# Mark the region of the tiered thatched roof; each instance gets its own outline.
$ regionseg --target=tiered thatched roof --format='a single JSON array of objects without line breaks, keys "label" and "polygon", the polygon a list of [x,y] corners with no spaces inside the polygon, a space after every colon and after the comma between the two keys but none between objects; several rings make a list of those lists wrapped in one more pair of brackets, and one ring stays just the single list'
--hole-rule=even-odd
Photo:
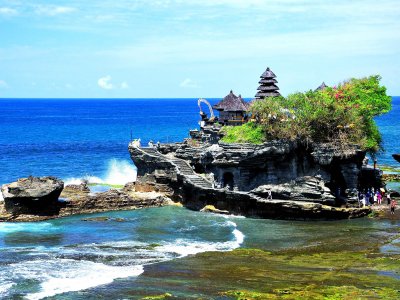
[{"label": "tiered thatched roof", "polygon": [[276,75],[269,69],[271,68],[267,68],[265,72],[260,76],[261,80],[259,82],[260,86],[258,87],[258,91],[255,97],[257,99],[263,99],[266,97],[276,96],[280,96],[279,89],[277,85],[276,86],[277,80],[275,79]]},{"label": "tiered thatched roof", "polygon": [[249,103],[248,103],[242,99],[241,95],[237,96],[234,94],[232,90],[231,90],[229,94],[220,101],[220,102],[213,106],[214,109],[221,111],[229,111],[233,112],[238,111],[247,111],[249,107]]},{"label": "tiered thatched roof", "polygon": [[320,91],[326,89],[328,86],[324,83],[326,82],[322,82],[322,84],[314,91]]}]

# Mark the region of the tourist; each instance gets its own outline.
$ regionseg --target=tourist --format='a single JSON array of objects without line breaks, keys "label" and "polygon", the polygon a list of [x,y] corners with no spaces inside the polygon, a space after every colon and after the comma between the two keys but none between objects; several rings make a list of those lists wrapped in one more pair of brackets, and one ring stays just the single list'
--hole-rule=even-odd
[{"label": "tourist", "polygon": [[386,197],[387,201],[387,204],[390,205],[391,203],[391,195],[389,191],[388,192]]},{"label": "tourist", "polygon": [[149,149],[150,148],[153,148],[154,146],[154,144],[152,140],[150,140],[148,144]]},{"label": "tourist", "polygon": [[370,205],[373,205],[375,203],[374,200],[374,192],[372,187],[372,192],[370,189],[369,194],[369,198],[368,200]]},{"label": "tourist", "polygon": [[269,190],[267,192],[267,198],[268,200],[272,200],[272,192],[273,191]]},{"label": "tourist", "polygon": [[369,205],[367,196],[365,194],[361,194],[361,202],[363,207],[364,207],[368,205]]},{"label": "tourist", "polygon": [[378,205],[381,205],[382,197],[381,192],[380,194],[379,189],[376,194]]},{"label": "tourist", "polygon": [[395,208],[397,204],[398,203],[394,200],[392,200],[390,206],[390,210],[392,215],[396,214],[395,213]]},{"label": "tourist", "polygon": [[363,203],[363,194],[359,191],[358,190],[357,196],[359,207],[364,206]]}]

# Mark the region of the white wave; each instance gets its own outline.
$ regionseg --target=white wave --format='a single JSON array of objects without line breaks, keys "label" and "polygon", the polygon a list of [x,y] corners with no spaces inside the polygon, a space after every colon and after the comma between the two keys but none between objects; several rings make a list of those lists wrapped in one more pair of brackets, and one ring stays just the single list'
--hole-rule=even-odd
[{"label": "white wave", "polygon": [[235,240],[238,245],[238,248],[244,241],[245,235],[240,231],[236,229],[233,232],[234,237],[235,235]]},{"label": "white wave", "polygon": [[105,173],[101,178],[99,177],[87,175],[80,178],[75,177],[64,179],[65,185],[74,184],[80,184],[86,181],[90,184],[101,184],[122,185],[127,184],[125,183],[136,181],[137,173],[137,169],[130,163],[126,160],[111,159],[108,163],[107,171]]},{"label": "white wave", "polygon": [[9,282],[1,282],[0,280],[0,298],[2,298],[6,296],[11,288],[15,285],[15,283]]},{"label": "white wave", "polygon": [[[116,279],[137,276],[144,272],[142,266],[208,251],[228,251],[238,248],[243,242],[245,237],[243,233],[237,229],[237,224],[229,220],[225,220],[215,226],[230,227],[232,236],[227,240],[219,242],[203,241],[182,238],[168,242],[156,241],[152,244],[136,241],[111,241],[100,243],[92,243],[53,247],[38,247],[31,249],[32,259],[12,264],[0,269],[0,278],[5,280],[3,295],[9,294],[12,286],[8,285],[10,277],[19,281],[35,280],[39,282],[39,290],[27,291],[26,299],[36,300],[68,292],[73,292],[111,283]],[[49,225],[43,225],[43,229]],[[26,229],[21,226],[20,230]]]},{"label": "white wave", "polygon": [[125,184],[129,182],[132,182],[136,180],[137,172],[136,168],[126,160],[118,160],[114,159],[109,162],[108,170],[104,180],[106,183],[113,184]]},{"label": "white wave", "polygon": [[22,222],[20,223],[10,223],[6,222],[4,223],[0,223],[0,233],[5,233],[22,232],[40,232],[44,231],[47,232],[51,230],[55,230],[57,228],[52,225],[52,224],[47,222],[29,223]]},{"label": "white wave", "polygon": [[22,277],[26,279],[33,279],[42,281],[39,292],[26,295],[26,299],[32,300],[36,300],[68,292],[83,290],[101,285],[108,284],[119,278],[123,278],[140,275],[143,271],[143,266],[110,266],[100,263],[96,263],[88,261],[80,261],[65,259],[59,259],[50,261],[38,260],[23,263],[14,267],[14,275],[18,277]]},{"label": "white wave", "polygon": [[181,239],[176,240],[174,243],[169,243],[155,248],[159,251],[169,253],[175,253],[180,257],[184,257],[189,255],[193,255],[199,253],[213,251],[230,251],[239,247],[243,243],[245,236],[242,232],[237,229],[236,230],[237,224],[231,221],[227,221],[224,226],[234,227],[232,234],[234,238],[232,241],[213,243],[210,242],[192,241]]}]

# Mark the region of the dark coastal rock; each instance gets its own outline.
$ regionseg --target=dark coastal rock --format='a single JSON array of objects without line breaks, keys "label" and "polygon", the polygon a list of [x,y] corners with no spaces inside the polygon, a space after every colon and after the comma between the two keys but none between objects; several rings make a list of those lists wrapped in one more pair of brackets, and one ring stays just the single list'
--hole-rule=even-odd
[{"label": "dark coastal rock", "polygon": [[101,212],[105,211],[135,209],[147,207],[153,207],[165,205],[169,203],[170,199],[159,193],[141,193],[133,191],[129,191],[116,189],[111,189],[108,191],[83,197],[80,195],[68,198],[68,202],[65,208],[60,211],[60,215],[64,216],[67,215],[87,213]]},{"label": "dark coastal rock", "polygon": [[87,184],[88,183],[83,183],[79,184],[74,184],[66,185],[63,190],[60,196],[60,197],[64,198],[68,198],[72,196],[76,197],[76,196],[80,195],[81,196],[86,196],[90,193],[90,189]]},{"label": "dark coastal rock", "polygon": [[59,201],[48,201],[44,202],[36,201],[32,201],[33,205],[28,205],[19,203],[12,206],[7,210],[5,205],[0,204],[0,221],[37,221],[79,214],[86,214],[109,211],[137,209],[149,207],[155,207],[173,204],[170,198],[163,193],[154,191],[148,192],[136,191],[136,187],[134,183],[129,183],[122,189],[111,189],[105,192],[92,194],[86,184],[66,186],[65,190],[61,193]]},{"label": "dark coastal rock", "polygon": [[[225,144],[202,144],[195,146],[184,144],[180,145],[174,153],[163,154],[153,148],[140,148],[130,143],[129,149],[131,157],[138,169],[138,175],[136,185],[149,187],[167,186],[173,190],[172,200],[181,202],[190,209],[199,210],[212,204],[217,210],[253,217],[288,219],[338,219],[365,216],[370,209],[332,207],[337,200],[330,187],[342,186],[347,188],[346,181],[343,177],[347,170],[352,169],[353,164],[362,167],[363,155],[355,147],[352,155],[347,153],[340,158],[340,154],[336,152],[329,153],[331,162],[328,166],[316,164],[315,159],[311,154],[312,150],[303,147],[294,142],[275,141],[264,145],[236,144],[229,145]],[[267,199],[262,187],[267,188],[274,188],[276,192],[275,196],[280,198]],[[347,186],[353,187],[352,177]],[[144,166],[141,171],[140,166]]]},{"label": "dark coastal rock", "polygon": [[5,210],[10,213],[15,214],[20,214],[24,213],[31,214],[51,214],[57,211],[60,207],[58,203],[58,199],[64,187],[64,183],[60,180],[54,177],[29,177],[27,178],[22,178],[15,182],[3,185],[1,189],[3,195]]},{"label": "dark coastal rock", "polygon": [[267,198],[270,192],[273,199],[292,200],[298,201],[315,202],[324,204],[329,205],[335,205],[335,198],[332,194],[331,190],[327,187],[325,185],[324,181],[320,178],[309,176],[305,176],[288,183],[279,184],[275,185],[263,185],[251,191],[252,193],[262,197]]}]

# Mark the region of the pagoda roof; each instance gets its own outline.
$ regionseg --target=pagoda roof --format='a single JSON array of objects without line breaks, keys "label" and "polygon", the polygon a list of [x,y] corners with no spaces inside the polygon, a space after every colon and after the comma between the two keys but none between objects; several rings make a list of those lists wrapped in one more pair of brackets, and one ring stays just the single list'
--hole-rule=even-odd
[{"label": "pagoda roof", "polygon": [[279,82],[275,79],[271,78],[267,79],[264,78],[260,80],[259,83],[260,84],[274,83],[278,83]]},{"label": "pagoda roof", "polygon": [[264,78],[274,78],[277,76],[270,70],[269,66],[264,73],[259,77]]},{"label": "pagoda roof", "polygon": [[269,91],[271,92],[263,91],[258,91],[255,97],[257,99],[263,99],[267,97],[273,97],[280,96],[280,93],[277,91]]},{"label": "pagoda roof", "polygon": [[276,91],[280,89],[275,85],[272,85],[266,86],[263,85],[259,86],[257,90],[266,91]]},{"label": "pagoda roof", "polygon": [[327,88],[328,86],[324,83],[326,82],[322,82],[322,84],[314,91],[321,91]]},{"label": "pagoda roof", "polygon": [[247,111],[249,107],[249,103],[248,103],[242,99],[241,95],[237,96],[234,94],[232,90],[231,90],[229,94],[226,96],[218,103],[213,106],[214,109],[222,111]]}]

